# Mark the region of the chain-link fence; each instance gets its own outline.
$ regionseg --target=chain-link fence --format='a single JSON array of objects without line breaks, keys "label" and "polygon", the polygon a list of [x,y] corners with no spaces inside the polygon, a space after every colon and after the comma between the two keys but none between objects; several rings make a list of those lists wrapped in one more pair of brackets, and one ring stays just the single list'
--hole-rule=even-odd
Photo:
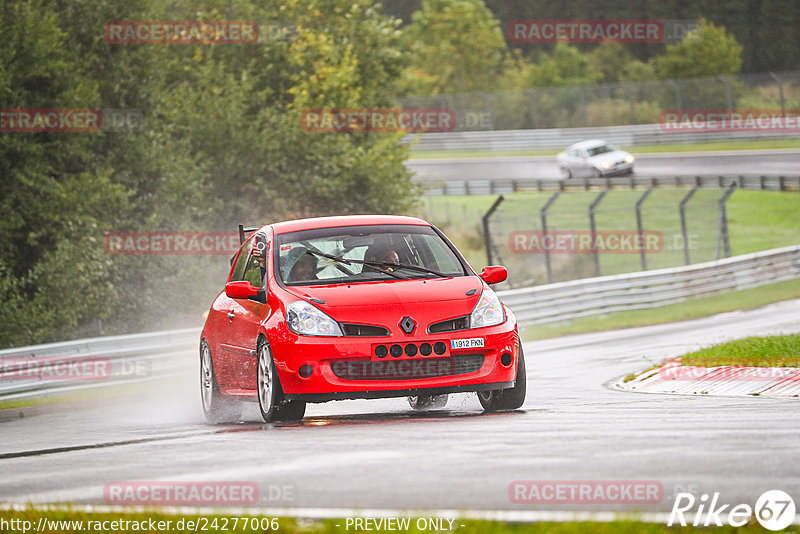
[{"label": "chain-link fence", "polygon": [[454,110],[456,117],[456,131],[502,130],[593,127],[659,123],[664,110],[768,110],[785,114],[800,109],[800,71],[750,74],[645,82],[631,82],[586,86],[549,87],[515,91],[486,92],[398,98],[397,105],[407,108],[444,108]]},{"label": "chain-link fence", "polygon": [[713,260],[731,255],[724,206],[733,187],[723,189],[676,188],[620,189],[597,191],[519,193],[498,201],[485,220],[487,262],[504,264],[509,269],[509,286],[516,287],[676,266]]}]

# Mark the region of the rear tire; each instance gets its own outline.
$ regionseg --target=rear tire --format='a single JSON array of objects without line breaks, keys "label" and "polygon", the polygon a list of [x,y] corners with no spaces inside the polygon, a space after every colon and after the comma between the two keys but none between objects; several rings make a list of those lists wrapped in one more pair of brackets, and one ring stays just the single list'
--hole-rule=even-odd
[{"label": "rear tire", "polygon": [[407,398],[410,406],[413,410],[422,411],[442,408],[446,406],[448,399],[448,394],[443,394],[439,395],[410,396]]},{"label": "rear tire", "polygon": [[234,422],[238,421],[242,412],[241,402],[234,399],[224,397],[221,393],[217,382],[209,347],[207,341],[203,339],[200,346],[200,376],[201,402],[204,414],[209,423],[216,424]]},{"label": "rear tire", "polygon": [[518,367],[514,387],[508,389],[498,390],[482,391],[477,393],[480,402],[485,411],[489,412],[500,411],[515,410],[519,408],[523,405],[526,395],[526,374],[523,350],[520,343],[519,352]]},{"label": "rear tire", "polygon": [[286,401],[280,383],[269,346],[263,338],[259,340],[257,351],[257,382],[259,409],[263,419],[267,423],[275,421],[300,421],[304,416],[306,405],[305,401]]}]

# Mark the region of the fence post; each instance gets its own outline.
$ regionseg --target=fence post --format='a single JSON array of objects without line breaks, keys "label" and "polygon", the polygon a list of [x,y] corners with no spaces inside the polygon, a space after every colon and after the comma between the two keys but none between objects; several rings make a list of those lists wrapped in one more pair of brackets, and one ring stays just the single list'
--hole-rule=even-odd
[{"label": "fence post", "polygon": [[786,116],[785,105],[784,88],[781,80],[775,73],[771,72],[769,74],[772,79],[778,84],[780,105],[781,109],[781,115]]},{"label": "fence post", "polygon": [[601,271],[599,259],[599,253],[596,244],[596,238],[597,230],[596,232],[595,210],[608,192],[608,190],[604,190],[594,200],[589,207],[590,230],[592,242],[592,249],[595,267],[596,276],[601,276]]},{"label": "fence post", "polygon": [[492,244],[489,223],[490,218],[499,206],[504,200],[504,196],[500,194],[488,211],[482,216],[482,221],[487,258],[487,265],[493,265],[492,248]]},{"label": "fence post", "polygon": [[492,103],[488,97],[485,92],[480,92],[479,96],[483,102],[490,116],[491,130],[495,130],[496,128],[495,119],[495,115]]},{"label": "fence post", "polygon": [[533,129],[538,129],[537,111],[536,100],[536,95],[535,91],[531,90],[526,90],[524,93],[530,97],[530,104],[529,108],[531,112],[531,117],[532,125]]},{"label": "fence post", "polygon": [[672,79],[668,81],[673,87],[675,91],[676,106],[676,110],[681,110],[683,109],[682,105],[682,101],[680,87],[675,80]]},{"label": "fence post", "polygon": [[734,180],[728,187],[722,198],[719,201],[719,208],[720,212],[719,221],[719,228],[715,251],[715,259],[720,259],[720,244],[724,249],[725,257],[730,257],[731,253],[726,206],[727,201],[737,187],[737,182]]},{"label": "fence post", "polygon": [[[542,231],[542,240],[543,244],[547,235],[548,231],[547,222],[547,212],[563,191],[559,190],[554,193],[540,210],[540,216]],[[550,255],[547,247],[545,245],[544,249],[548,283],[552,283],[552,271]]]},{"label": "fence post", "polygon": [[687,204],[699,188],[696,186],[689,191],[689,192],[680,202],[679,206],[681,225],[681,230],[683,239],[684,255],[685,265],[689,265],[690,263],[689,241],[688,236],[688,230],[685,209]]},{"label": "fence post", "polygon": [[734,107],[733,108],[732,95],[730,85],[728,81],[723,77],[723,76],[719,75],[715,77],[723,83],[725,87],[727,106],[727,111],[733,111]]},{"label": "fence post", "polygon": [[646,253],[644,245],[645,241],[643,233],[643,223],[641,213],[641,207],[654,189],[651,185],[637,201],[635,205],[635,210],[637,226],[638,236],[639,237],[640,253],[641,267],[643,271],[647,269]]}]

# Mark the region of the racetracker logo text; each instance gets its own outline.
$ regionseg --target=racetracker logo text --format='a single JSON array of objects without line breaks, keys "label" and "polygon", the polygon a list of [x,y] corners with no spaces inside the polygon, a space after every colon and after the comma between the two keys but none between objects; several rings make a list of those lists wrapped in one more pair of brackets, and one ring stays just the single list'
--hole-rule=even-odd
[{"label": "racetracker logo text", "polygon": [[104,26],[103,34],[105,41],[111,44],[246,44],[257,43],[259,36],[259,25],[252,21],[145,21],[123,20],[107,22]]},{"label": "racetracker logo text", "polygon": [[5,357],[0,360],[0,380],[91,380],[106,379],[112,376],[112,364],[110,359],[105,357],[72,357],[54,356],[50,357],[23,356],[19,357]]},{"label": "racetracker logo text", "polygon": [[132,109],[78,109],[56,108],[5,108],[0,111],[0,132],[88,132],[111,131],[115,132],[130,131],[137,131],[142,129],[142,114],[140,110]]},{"label": "racetracker logo text", "polygon": [[727,110],[694,109],[690,110],[667,110],[662,112],[660,118],[660,130],[667,132],[734,132],[738,131],[759,132],[777,132],[800,133],[800,110],[779,110],[775,109],[749,110]]},{"label": "racetracker logo text", "polygon": [[509,234],[509,248],[513,254],[536,254],[549,253],[572,254],[591,254],[595,252],[605,254],[659,253],[663,250],[664,240],[661,232],[653,231],[642,231],[644,232],[622,230],[618,231],[597,231],[593,233],[588,230],[555,230],[551,231],[514,231]]},{"label": "racetracker logo text", "polygon": [[796,377],[800,380],[800,371],[796,368],[761,367],[732,367],[724,366],[711,368],[690,366],[683,366],[679,362],[673,361],[661,366],[658,372],[659,378],[666,380],[689,381],[773,381]]},{"label": "racetracker logo text", "polygon": [[425,108],[391,109],[376,108],[372,109],[350,109],[327,108],[306,110],[301,113],[301,126],[305,131],[326,133],[337,132],[446,132],[454,130],[456,126],[456,118],[453,110],[447,109]]},{"label": "racetracker logo text", "polygon": [[522,43],[595,43],[609,41],[624,43],[655,43],[664,41],[664,24],[658,20],[512,20],[509,25],[509,34],[511,42]]},{"label": "racetracker logo text", "polygon": [[108,254],[129,255],[229,255],[235,253],[240,247],[238,232],[183,232],[163,231],[161,232],[107,232],[104,236],[104,248]]},{"label": "racetracker logo text", "polygon": [[649,504],[660,503],[663,499],[664,491],[662,483],[657,481],[635,480],[594,480],[582,481],[578,480],[570,481],[565,480],[529,481],[518,480],[511,483],[508,490],[510,502],[521,504]]},{"label": "racetracker logo text", "polygon": [[250,482],[235,481],[231,482],[173,482],[151,481],[137,481],[135,482],[115,482],[106,484],[104,488],[104,499],[107,504],[117,505],[239,505],[256,504],[260,498],[257,484]]}]

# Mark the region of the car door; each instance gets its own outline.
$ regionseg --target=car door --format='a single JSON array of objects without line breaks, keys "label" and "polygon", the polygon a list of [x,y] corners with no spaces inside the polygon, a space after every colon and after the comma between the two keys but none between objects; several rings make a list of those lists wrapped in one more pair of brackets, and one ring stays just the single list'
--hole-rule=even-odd
[{"label": "car door", "polygon": [[[267,305],[248,299],[234,299],[223,294],[219,300],[218,307],[220,312],[226,314],[225,327],[221,329],[219,352],[220,366],[225,372],[226,382],[220,382],[221,386],[238,389],[255,389],[256,363],[255,351],[260,324],[268,312]],[[263,287],[262,271],[259,263],[252,253],[252,245],[256,239],[263,239],[265,256],[268,260],[269,244],[263,234],[259,236],[254,235],[246,241],[232,270],[230,281],[248,281],[257,287]]]},{"label": "car door", "polygon": [[568,165],[573,176],[582,176],[585,172],[585,164],[584,160],[581,155],[581,151],[578,149],[573,149],[567,152]]}]

